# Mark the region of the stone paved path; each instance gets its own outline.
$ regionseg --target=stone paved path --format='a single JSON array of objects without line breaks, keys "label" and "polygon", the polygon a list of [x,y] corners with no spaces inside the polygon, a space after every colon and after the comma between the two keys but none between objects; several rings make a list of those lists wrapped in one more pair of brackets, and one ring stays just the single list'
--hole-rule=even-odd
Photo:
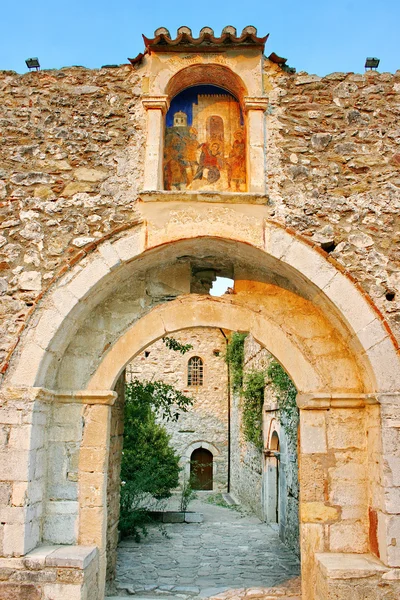
[{"label": "stone paved path", "polygon": [[[149,528],[149,535],[141,543],[137,543],[131,538],[126,539],[119,545],[116,587],[119,596],[134,594],[141,597],[177,596],[182,599],[195,598],[208,598],[221,594],[221,600],[225,600],[236,589],[234,596],[242,598],[249,594],[254,598],[259,597],[255,589],[249,592],[248,588],[271,588],[299,575],[299,561],[279,540],[277,532],[253,516],[246,516],[234,510],[213,505],[197,499],[190,506],[190,510],[204,513],[204,522],[200,524],[165,524],[166,538],[155,525]],[[288,596],[283,588],[272,597],[266,589],[260,596],[264,598],[300,598],[298,582],[289,586]]]}]

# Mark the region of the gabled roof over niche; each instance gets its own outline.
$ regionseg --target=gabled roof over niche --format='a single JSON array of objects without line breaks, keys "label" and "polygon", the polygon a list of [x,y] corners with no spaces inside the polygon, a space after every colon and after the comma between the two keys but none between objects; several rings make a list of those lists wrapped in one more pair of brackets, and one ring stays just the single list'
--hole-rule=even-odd
[{"label": "gabled roof over niche", "polygon": [[145,54],[168,52],[217,52],[219,53],[234,49],[245,49],[254,48],[263,52],[269,34],[263,37],[257,37],[257,29],[253,26],[246,26],[239,37],[235,28],[232,26],[227,26],[223,29],[220,37],[216,37],[212,28],[204,26],[201,30],[198,38],[194,38],[191,30],[188,26],[183,26],[178,29],[176,38],[172,39],[169,30],[163,27],[157,29],[154,33],[154,38],[147,38],[144,34],[143,37],[146,49],[145,53],[141,53],[135,58],[128,60],[133,64],[139,63]]}]

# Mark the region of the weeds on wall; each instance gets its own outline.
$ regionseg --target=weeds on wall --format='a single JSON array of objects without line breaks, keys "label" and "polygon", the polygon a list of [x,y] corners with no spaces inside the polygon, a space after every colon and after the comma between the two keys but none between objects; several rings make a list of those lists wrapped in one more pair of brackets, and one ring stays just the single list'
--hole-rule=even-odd
[{"label": "weeds on wall", "polygon": [[261,451],[263,448],[263,429],[262,424],[264,397],[265,381],[265,372],[253,370],[245,374],[244,379],[244,384],[242,392],[243,405],[242,406],[242,415],[243,432],[246,440],[253,443],[256,448]]},{"label": "weeds on wall", "polygon": [[248,334],[244,333],[234,332],[231,336],[227,345],[225,360],[229,367],[231,383],[235,391],[241,391],[243,384],[243,376],[244,354],[244,347],[245,339]]},{"label": "weeds on wall", "polygon": [[287,436],[292,442],[296,442],[299,416],[296,400],[297,391],[292,381],[279,362],[273,359],[266,370],[254,370],[244,375],[244,347],[245,339],[248,334],[235,332],[231,337],[228,344],[225,359],[229,366],[233,390],[241,394],[243,405],[243,431],[245,439],[253,444],[259,450],[263,450],[263,437],[262,422],[265,384],[269,380],[274,390],[277,398],[279,413],[279,419]]},{"label": "weeds on wall", "polygon": [[273,387],[277,397],[279,413],[279,419],[284,430],[287,436],[292,442],[296,442],[297,438],[297,432],[299,420],[299,413],[296,401],[297,390],[293,382],[280,364],[276,360],[272,360],[267,370],[267,374]]}]

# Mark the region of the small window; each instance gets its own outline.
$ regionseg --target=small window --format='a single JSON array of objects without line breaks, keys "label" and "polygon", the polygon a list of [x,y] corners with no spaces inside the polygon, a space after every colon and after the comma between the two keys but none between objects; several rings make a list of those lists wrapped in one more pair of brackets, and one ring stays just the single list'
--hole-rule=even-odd
[{"label": "small window", "polygon": [[203,385],[203,360],[199,357],[194,356],[189,359],[188,364],[188,386],[199,386]]}]

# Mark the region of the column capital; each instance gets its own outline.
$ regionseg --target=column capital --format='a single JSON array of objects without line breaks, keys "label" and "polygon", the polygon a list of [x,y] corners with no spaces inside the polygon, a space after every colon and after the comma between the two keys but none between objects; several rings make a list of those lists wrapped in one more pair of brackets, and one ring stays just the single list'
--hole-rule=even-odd
[{"label": "column capital", "polygon": [[146,110],[152,109],[156,109],[161,110],[164,115],[169,107],[169,101],[167,95],[160,95],[154,96],[146,95],[142,97],[142,104]]},{"label": "column capital", "polygon": [[264,111],[268,108],[269,102],[269,101],[268,97],[251,97],[248,96],[244,97],[244,109],[246,112],[252,110],[259,110]]},{"label": "column capital", "polygon": [[297,405],[302,410],[319,410],[335,408],[363,408],[369,405],[378,404],[378,401],[375,395],[371,394],[357,393],[338,393],[326,394],[317,392],[319,393],[312,393],[298,394],[297,399]]}]

